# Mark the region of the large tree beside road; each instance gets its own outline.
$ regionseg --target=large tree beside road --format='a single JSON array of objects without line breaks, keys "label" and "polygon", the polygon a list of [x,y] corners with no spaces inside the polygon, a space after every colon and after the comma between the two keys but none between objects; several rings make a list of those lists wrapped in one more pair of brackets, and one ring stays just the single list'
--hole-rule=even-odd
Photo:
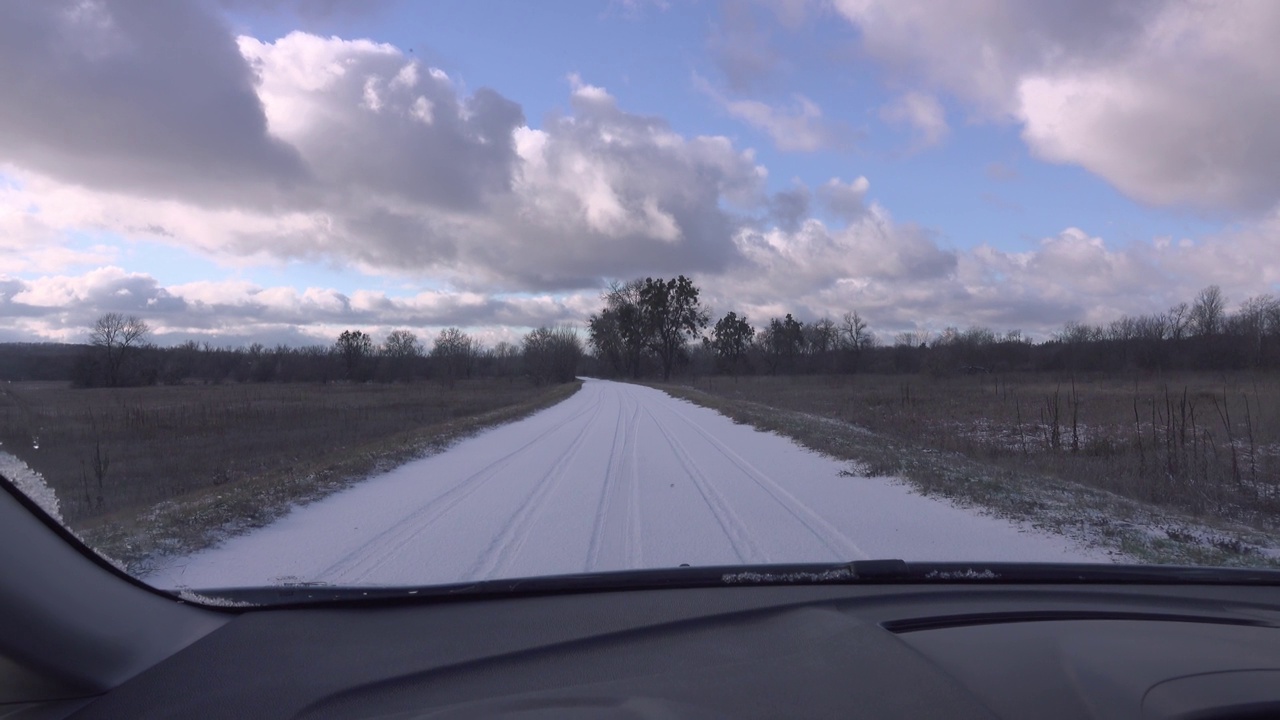
[{"label": "large tree beside road", "polygon": [[604,295],[605,307],[598,313],[592,315],[588,323],[589,341],[598,358],[610,364],[616,372],[639,376],[643,357],[647,351],[657,363],[664,379],[669,379],[676,363],[683,356],[688,341],[699,336],[708,323],[709,314],[699,301],[699,290],[688,277],[681,275],[669,280],[650,278],[612,285]]}]

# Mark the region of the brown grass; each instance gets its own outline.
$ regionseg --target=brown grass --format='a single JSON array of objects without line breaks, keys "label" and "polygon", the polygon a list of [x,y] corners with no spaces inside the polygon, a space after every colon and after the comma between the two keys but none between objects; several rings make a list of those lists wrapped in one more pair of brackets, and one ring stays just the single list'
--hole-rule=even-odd
[{"label": "brown grass", "polygon": [[[1141,378],[1028,375],[939,377],[873,375],[727,378],[703,378],[686,388],[663,388],[749,424],[786,434],[821,452],[856,461],[862,474],[903,476],[926,492],[941,494],[1010,516],[1043,524],[1102,523],[1105,533],[1127,533],[1120,525],[1160,508],[1211,527],[1235,527],[1235,534],[1183,529],[1183,520],[1167,521],[1155,546],[1134,536],[1120,545],[1146,559],[1214,561],[1251,552],[1248,543],[1269,545],[1280,521],[1280,378],[1195,374]],[[1166,539],[1217,549],[1165,552]],[[1103,518],[1083,518],[1085,505]],[[789,411],[783,414],[765,412],[765,407]],[[1046,506],[1060,506],[1046,517]]]},{"label": "brown grass", "polygon": [[482,428],[516,419],[564,399],[577,390],[579,383],[542,388],[521,380],[477,379],[453,384],[369,385],[281,385],[261,384],[80,390],[53,383],[16,383],[0,386],[0,448],[20,457],[57,492],[65,522],[98,549],[134,567],[155,552],[188,552],[211,544],[228,532],[267,523],[296,503],[317,499],[371,474],[441,449]]}]

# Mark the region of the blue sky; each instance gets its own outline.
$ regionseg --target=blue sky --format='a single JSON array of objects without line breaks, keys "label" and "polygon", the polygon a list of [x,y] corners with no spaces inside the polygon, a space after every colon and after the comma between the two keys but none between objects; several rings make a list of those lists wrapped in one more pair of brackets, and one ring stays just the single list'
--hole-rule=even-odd
[{"label": "blue sky", "polygon": [[405,325],[425,334],[456,323],[496,342],[543,323],[582,323],[607,279],[682,272],[695,276],[713,310],[746,312],[758,325],[785,311],[807,319],[858,309],[887,342],[898,332],[980,324],[1046,337],[1070,319],[1106,323],[1124,313],[1156,313],[1210,283],[1221,284],[1233,304],[1276,289],[1277,127],[1280,14],[1272,3],[1096,3],[1070,14],[1053,2],[791,0],[787,2],[381,2],[235,0],[171,4],[153,13],[103,0],[0,8],[4,109],[0,121],[0,339],[73,339],[103,309],[138,310],[169,340],[212,336],[224,342],[321,339],[347,325],[382,332]]}]

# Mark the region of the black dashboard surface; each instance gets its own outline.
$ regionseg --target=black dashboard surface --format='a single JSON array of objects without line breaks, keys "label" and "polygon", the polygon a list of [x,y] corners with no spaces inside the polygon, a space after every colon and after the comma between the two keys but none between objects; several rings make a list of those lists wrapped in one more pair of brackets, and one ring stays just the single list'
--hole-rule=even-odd
[{"label": "black dashboard surface", "polygon": [[1261,717],[1280,710],[1280,588],[1201,586],[959,585],[922,584],[671,589],[348,607],[252,610],[77,711],[74,718],[169,717],[196,718],[453,718],[1030,717]]}]

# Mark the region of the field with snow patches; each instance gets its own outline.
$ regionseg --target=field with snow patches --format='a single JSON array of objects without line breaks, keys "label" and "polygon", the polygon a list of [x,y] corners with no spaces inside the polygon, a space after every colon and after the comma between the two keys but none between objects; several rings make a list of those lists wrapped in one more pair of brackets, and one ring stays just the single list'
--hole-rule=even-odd
[{"label": "field with snow patches", "polygon": [[517,422],[487,430],[440,454],[417,460],[291,512],[271,524],[196,554],[158,559],[146,579],[158,586],[193,589],[294,583],[363,584],[433,584],[507,577],[691,565],[842,561],[872,558],[902,558],[910,560],[1108,562],[1116,555],[1057,534],[921,495],[894,478],[856,477],[849,464],[808,450],[779,435],[761,432],[652,388],[592,379],[566,401]]}]

